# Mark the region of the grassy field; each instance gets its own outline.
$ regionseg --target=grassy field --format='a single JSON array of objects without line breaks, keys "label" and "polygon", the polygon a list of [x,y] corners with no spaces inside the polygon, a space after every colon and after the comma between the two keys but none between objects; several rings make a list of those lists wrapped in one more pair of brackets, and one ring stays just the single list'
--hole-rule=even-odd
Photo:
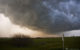
[{"label": "grassy field", "polygon": [[[11,42],[11,38],[0,38],[0,50],[62,50],[62,39],[60,38],[33,38],[33,41],[32,45],[27,46],[23,47],[17,47],[12,45]],[[79,47],[80,49],[80,37],[66,37],[65,36],[64,41],[65,50],[67,50],[68,47],[69,49],[70,50],[80,50]],[[13,40],[13,42],[14,42],[14,41]],[[24,42],[23,41],[23,43],[24,43]],[[28,43],[29,43],[29,42],[28,41]]]}]

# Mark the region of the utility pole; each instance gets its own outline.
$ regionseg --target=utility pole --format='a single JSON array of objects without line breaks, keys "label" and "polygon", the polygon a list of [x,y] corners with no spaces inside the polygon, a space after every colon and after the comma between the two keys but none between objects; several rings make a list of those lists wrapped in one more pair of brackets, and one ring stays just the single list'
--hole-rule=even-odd
[{"label": "utility pole", "polygon": [[62,35],[62,40],[63,50],[64,50],[64,32]]}]

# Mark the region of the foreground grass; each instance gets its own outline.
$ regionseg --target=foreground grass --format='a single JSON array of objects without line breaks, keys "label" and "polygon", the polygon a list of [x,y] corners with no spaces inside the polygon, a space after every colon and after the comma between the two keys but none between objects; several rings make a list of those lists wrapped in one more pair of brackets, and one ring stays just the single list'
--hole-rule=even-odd
[{"label": "foreground grass", "polygon": [[[16,47],[10,44],[11,40],[10,42],[11,38],[1,38],[0,41],[0,50],[62,50],[62,39],[60,38],[37,38],[33,39],[34,43],[35,44],[29,45],[31,46],[21,47]],[[65,48],[72,48],[76,50],[79,50],[76,48],[80,48],[80,37],[65,37],[64,40],[65,38],[64,43]]]}]

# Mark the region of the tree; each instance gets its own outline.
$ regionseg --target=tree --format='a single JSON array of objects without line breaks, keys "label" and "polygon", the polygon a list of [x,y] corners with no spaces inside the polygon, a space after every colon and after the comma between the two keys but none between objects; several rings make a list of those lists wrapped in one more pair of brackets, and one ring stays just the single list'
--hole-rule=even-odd
[{"label": "tree", "polygon": [[24,35],[18,34],[13,36],[11,42],[12,40],[12,45],[19,47],[23,47],[27,46],[27,47],[32,45],[33,43],[33,39],[31,37]]}]

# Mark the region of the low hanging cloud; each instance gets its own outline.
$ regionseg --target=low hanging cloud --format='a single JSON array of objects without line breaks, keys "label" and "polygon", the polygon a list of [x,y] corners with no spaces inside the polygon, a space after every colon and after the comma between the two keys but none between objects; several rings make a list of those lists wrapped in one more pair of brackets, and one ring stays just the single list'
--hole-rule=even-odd
[{"label": "low hanging cloud", "polygon": [[39,30],[45,32],[51,33],[60,32],[72,30],[80,29],[80,1],[78,0],[0,0],[0,12],[3,13],[10,18],[11,21],[15,24],[16,24],[26,27],[30,28],[34,30]]}]

